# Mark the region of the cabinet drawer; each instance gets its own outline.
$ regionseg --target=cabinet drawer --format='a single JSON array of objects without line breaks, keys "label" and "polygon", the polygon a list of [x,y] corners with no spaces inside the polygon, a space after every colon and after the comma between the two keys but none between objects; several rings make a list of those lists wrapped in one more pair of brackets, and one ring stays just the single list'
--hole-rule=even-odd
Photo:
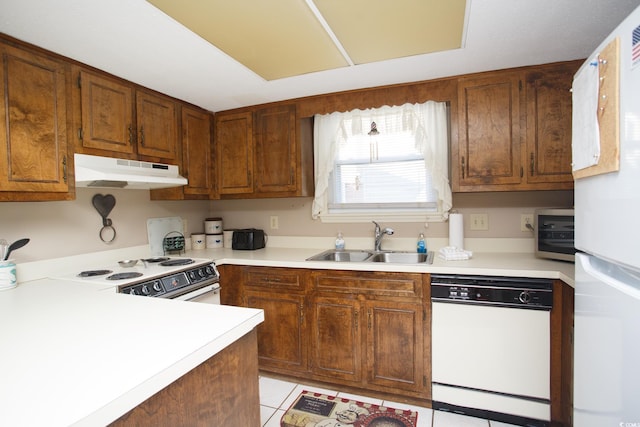
[{"label": "cabinet drawer", "polygon": [[286,268],[276,268],[266,267],[264,268],[249,268],[245,269],[245,277],[244,282],[246,288],[275,288],[302,291],[306,289],[305,271],[301,270]]},{"label": "cabinet drawer", "polygon": [[402,297],[412,297],[421,298],[423,294],[422,278],[422,274],[389,273],[385,272],[361,272],[337,271],[322,271],[324,272],[312,273],[312,282],[315,289],[319,291],[324,291],[378,295]]}]

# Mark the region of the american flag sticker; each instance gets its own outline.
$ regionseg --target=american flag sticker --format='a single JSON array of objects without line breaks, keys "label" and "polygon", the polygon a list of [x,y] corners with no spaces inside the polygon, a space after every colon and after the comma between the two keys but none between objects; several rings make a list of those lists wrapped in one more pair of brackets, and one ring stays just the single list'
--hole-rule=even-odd
[{"label": "american flag sticker", "polygon": [[633,30],[632,35],[632,50],[631,52],[632,68],[634,68],[640,64],[640,25]]}]

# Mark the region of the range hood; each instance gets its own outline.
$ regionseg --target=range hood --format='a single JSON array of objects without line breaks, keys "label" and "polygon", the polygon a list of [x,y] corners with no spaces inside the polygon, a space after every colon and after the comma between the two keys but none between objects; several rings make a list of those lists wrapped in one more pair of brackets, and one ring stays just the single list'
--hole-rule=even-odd
[{"label": "range hood", "polygon": [[76,187],[116,188],[133,189],[156,189],[174,187],[187,185],[187,179],[179,175],[178,166],[165,164],[80,154],[75,153],[74,157],[75,161],[75,175]]}]

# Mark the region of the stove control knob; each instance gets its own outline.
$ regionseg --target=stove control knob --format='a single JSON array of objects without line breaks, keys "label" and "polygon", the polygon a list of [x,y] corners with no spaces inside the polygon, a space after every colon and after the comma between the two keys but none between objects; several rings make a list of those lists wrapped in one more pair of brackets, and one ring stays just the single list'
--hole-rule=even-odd
[{"label": "stove control knob", "polygon": [[147,285],[143,285],[143,288],[142,286],[141,290],[144,295],[149,295],[150,293],[150,291]]},{"label": "stove control knob", "polygon": [[162,288],[159,281],[154,281],[153,284],[153,289],[158,292],[161,292],[162,290]]},{"label": "stove control knob", "polygon": [[527,291],[522,291],[519,296],[519,301],[524,304],[527,304],[531,302],[531,294]]},{"label": "stove control knob", "polygon": [[202,268],[198,270],[198,275],[203,278],[207,276],[206,271],[204,268]]},{"label": "stove control knob", "polygon": [[131,288],[130,292],[128,292],[132,295],[138,295],[138,293],[135,288]]}]

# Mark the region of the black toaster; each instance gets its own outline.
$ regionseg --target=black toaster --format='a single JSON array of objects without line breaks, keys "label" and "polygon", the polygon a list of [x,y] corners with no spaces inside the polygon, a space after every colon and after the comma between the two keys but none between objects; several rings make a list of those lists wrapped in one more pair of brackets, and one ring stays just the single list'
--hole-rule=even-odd
[{"label": "black toaster", "polygon": [[251,228],[249,229],[238,229],[234,230],[232,240],[232,249],[237,250],[257,250],[265,247],[265,234],[263,230]]}]

